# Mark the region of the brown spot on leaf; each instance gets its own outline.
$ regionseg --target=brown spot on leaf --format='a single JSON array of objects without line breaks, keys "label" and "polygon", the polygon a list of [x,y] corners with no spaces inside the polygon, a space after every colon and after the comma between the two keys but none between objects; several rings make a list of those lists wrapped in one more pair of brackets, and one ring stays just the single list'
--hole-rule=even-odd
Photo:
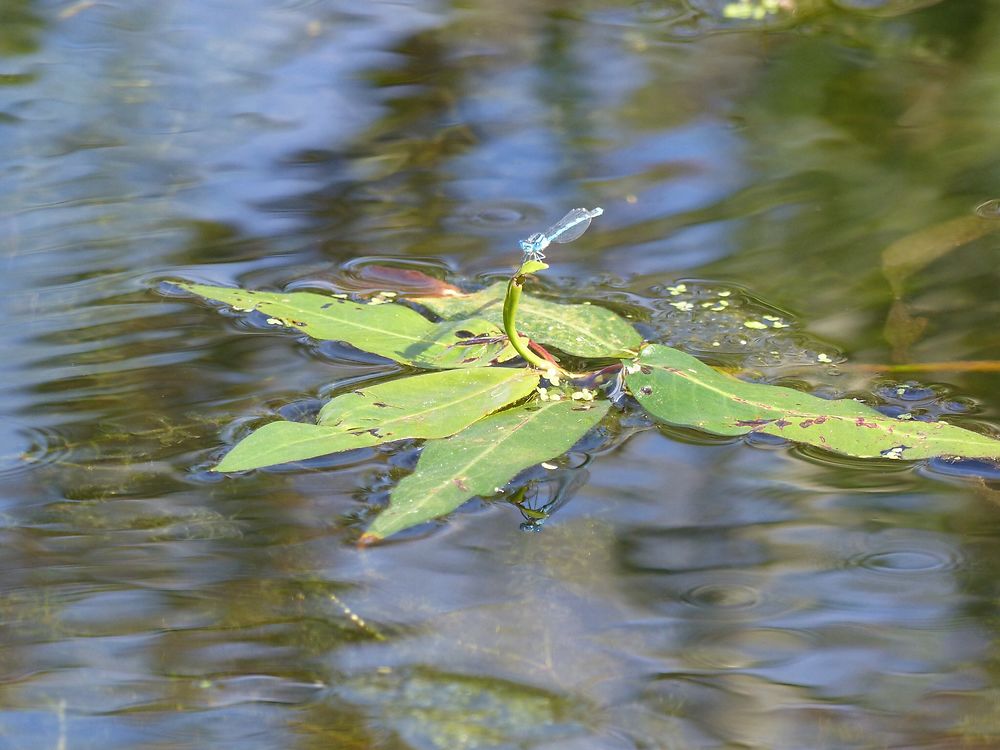
[{"label": "brown spot on leaf", "polygon": [[877,428],[877,424],[870,422],[866,422],[863,417],[858,417],[855,421],[856,426],[870,428]]},{"label": "brown spot on leaf", "polygon": [[462,329],[462,330],[455,331],[455,337],[463,339],[476,337],[474,332]]},{"label": "brown spot on leaf", "polygon": [[469,489],[465,482],[463,478],[454,478],[452,481],[458,488],[464,492],[468,492]]},{"label": "brown spot on leaf", "polygon": [[646,365],[641,365],[640,368],[640,372],[645,375],[649,375],[652,373],[652,369],[650,366]]},{"label": "brown spot on leaf", "polygon": [[649,386],[643,386],[640,388],[640,392],[644,395],[650,395],[653,393],[653,389]]}]

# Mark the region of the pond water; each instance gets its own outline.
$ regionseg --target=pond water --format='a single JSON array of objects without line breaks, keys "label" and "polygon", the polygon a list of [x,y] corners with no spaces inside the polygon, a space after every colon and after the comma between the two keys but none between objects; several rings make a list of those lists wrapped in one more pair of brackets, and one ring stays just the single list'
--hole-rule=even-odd
[{"label": "pond water", "polygon": [[[633,315],[646,335],[702,355],[722,336],[716,363],[827,395],[864,397],[997,434],[1000,425],[999,240],[983,203],[1000,195],[1000,4],[992,0],[598,0],[434,1],[282,0],[3,0],[0,11],[0,288],[4,313],[0,453],[0,749],[269,748],[982,748],[1000,746],[999,590],[1000,474],[988,464],[858,462],[774,442],[718,439],[628,416],[608,442],[582,445],[536,488],[558,508],[536,534],[503,498],[487,498],[384,544],[358,550],[357,536],[419,454],[416,442],[224,478],[205,470],[254,425],[315,410],[333,387],[395,372],[383,359],[269,329],[169,291],[172,278],[273,290],[308,285],[363,294],[390,288],[401,268],[473,288],[510,271],[521,239],[579,205],[605,208],[585,237],[553,251],[541,292],[591,300]],[[672,305],[680,283],[695,302],[704,289],[728,289],[744,314],[774,314],[793,324],[767,336]],[[941,364],[893,375],[889,362]]]}]

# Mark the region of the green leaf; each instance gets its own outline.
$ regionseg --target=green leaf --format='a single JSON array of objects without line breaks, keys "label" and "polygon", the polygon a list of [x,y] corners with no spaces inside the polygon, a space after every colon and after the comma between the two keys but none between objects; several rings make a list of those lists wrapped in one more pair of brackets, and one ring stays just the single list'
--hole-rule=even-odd
[{"label": "green leaf", "polygon": [[370,434],[354,434],[313,424],[287,421],[276,421],[262,426],[238,443],[213,470],[217,472],[231,472],[242,471],[311,458],[337,452],[372,446],[380,442]]},{"label": "green leaf", "polygon": [[226,304],[240,312],[260,311],[275,325],[297,329],[316,339],[343,341],[359,349],[377,354],[404,364],[427,368],[440,369],[484,366],[513,357],[515,353],[498,326],[480,317],[434,324],[415,311],[397,303],[361,304],[347,299],[308,292],[274,293],[178,282],[180,288],[202,297]]},{"label": "green leaf", "polygon": [[644,408],[659,420],[672,424],[695,427],[718,435],[741,435],[753,432],[763,433],[857,457],[918,460],[938,456],[1000,458],[1000,441],[944,422],[924,422],[890,417],[854,400],[826,400],[789,388],[744,382],[719,372],[688,354],[661,345],[647,345],[634,363],[627,363],[625,380],[630,391]]},{"label": "green leaf", "polygon": [[538,373],[525,369],[482,368],[459,370],[449,370],[393,380],[337,396],[321,409],[317,425],[282,421],[266,424],[234,447],[214,470],[222,472],[240,471],[310,458],[410,438],[443,438],[458,432],[484,416],[529,395],[540,381]]},{"label": "green leaf", "polygon": [[526,275],[538,272],[549,268],[549,265],[539,260],[530,259],[523,262],[522,264],[515,273],[517,275]]},{"label": "green leaf", "polygon": [[402,480],[391,494],[389,506],[375,519],[361,539],[364,545],[450,512],[472,497],[493,495],[523,469],[566,452],[605,415],[611,403],[605,401],[586,404],[564,400],[556,402],[538,402],[502,411],[478,422],[448,439],[429,442],[425,447],[414,472]]},{"label": "green leaf", "polygon": [[539,372],[521,368],[481,368],[445,371],[393,380],[340,395],[327,403],[319,413],[317,423],[351,432],[375,431],[384,436],[439,438],[456,433],[478,419],[530,394],[539,383]]},{"label": "green leaf", "polygon": [[[612,311],[596,305],[555,303],[525,294],[521,298],[517,321],[518,331],[535,341],[552,346],[568,354],[584,357],[616,357],[631,356],[642,343],[642,338],[630,323]],[[412,298],[412,301],[422,305],[444,318],[450,319],[480,315],[496,325],[502,325],[502,312],[506,286],[505,282],[500,282],[473,294]]]}]

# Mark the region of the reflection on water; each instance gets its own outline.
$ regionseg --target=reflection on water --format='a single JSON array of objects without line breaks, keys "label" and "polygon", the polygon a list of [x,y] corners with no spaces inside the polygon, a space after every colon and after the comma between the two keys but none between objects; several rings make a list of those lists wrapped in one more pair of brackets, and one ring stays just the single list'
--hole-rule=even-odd
[{"label": "reflection on water", "polygon": [[[252,2],[6,2],[0,10],[0,161],[3,419],[0,437],[0,748],[750,748],[991,747],[998,739],[993,560],[1000,532],[996,468],[982,463],[870,466],[772,442],[728,442],[626,416],[607,438],[541,472],[521,508],[493,500],[469,504],[447,521],[360,552],[349,541],[417,459],[417,445],[374,449],[230,479],[205,471],[228,443],[265,418],[313,412],[333,390],[392,374],[383,362],[334,343],[318,345],[171,297],[160,284],[171,277],[255,287],[426,293],[429,287],[483,283],[512,267],[518,240],[578,205],[603,205],[606,216],[583,238],[552,253],[551,292],[593,298],[632,316],[645,336],[822,393],[878,399],[889,412],[998,423],[996,372],[943,370],[874,381],[851,362],[998,360],[995,234],[987,230],[901,257],[907,274],[884,278],[882,251],[895,241],[995,204],[1000,14],[989,1],[739,2],[592,0],[584,3]],[[558,510],[531,535],[518,526]]]}]

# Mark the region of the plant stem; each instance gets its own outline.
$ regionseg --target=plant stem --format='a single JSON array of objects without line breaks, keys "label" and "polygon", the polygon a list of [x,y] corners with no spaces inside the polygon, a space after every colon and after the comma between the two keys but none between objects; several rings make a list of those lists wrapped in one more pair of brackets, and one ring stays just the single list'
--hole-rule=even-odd
[{"label": "plant stem", "polygon": [[503,323],[504,329],[512,346],[525,361],[537,368],[548,371],[555,369],[561,373],[565,372],[561,368],[531,352],[527,344],[527,339],[523,339],[517,332],[515,324],[516,314],[525,277],[529,273],[547,268],[547,265],[538,261],[527,261],[517,269],[508,283],[503,309]]}]

